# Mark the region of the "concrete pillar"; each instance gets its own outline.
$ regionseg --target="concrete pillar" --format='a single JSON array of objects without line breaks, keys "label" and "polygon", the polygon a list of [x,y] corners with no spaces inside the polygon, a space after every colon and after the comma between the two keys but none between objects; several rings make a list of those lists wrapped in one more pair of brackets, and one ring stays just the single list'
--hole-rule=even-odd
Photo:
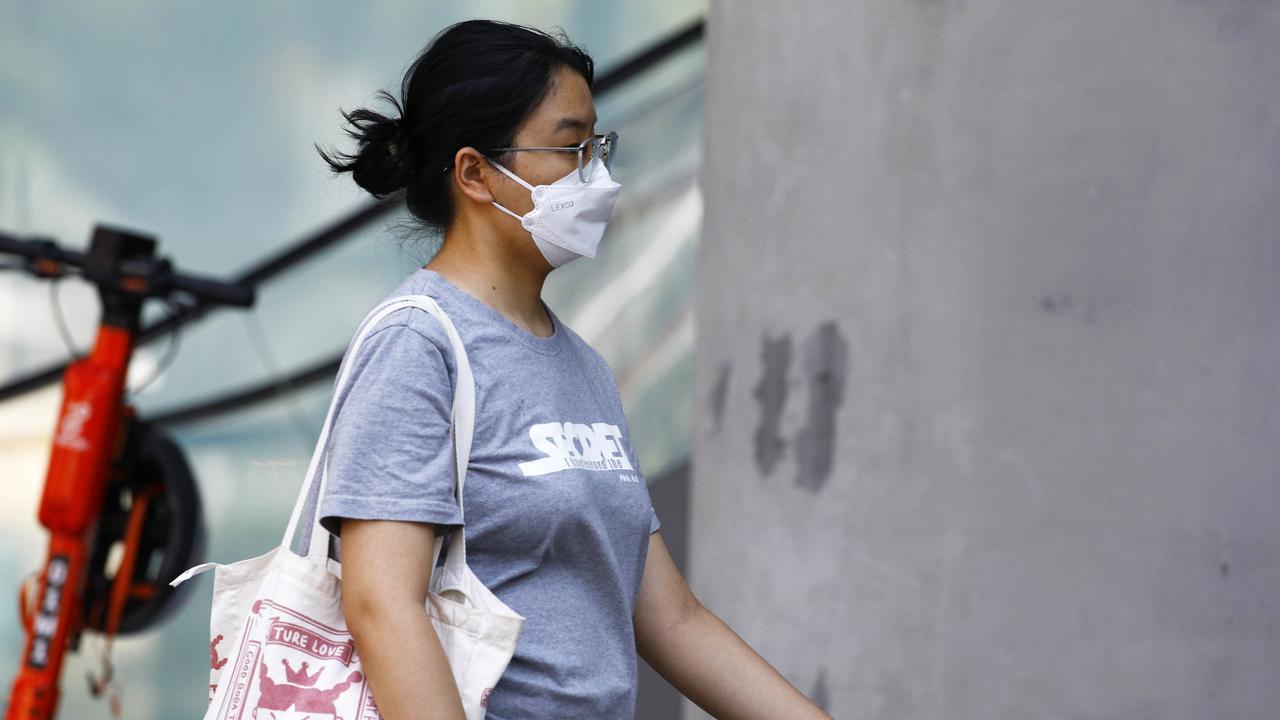
[{"label": "concrete pillar", "polygon": [[[890,2],[711,0],[705,123],[705,234],[699,254],[696,435],[691,490],[689,581],[696,595],[803,691],[838,718],[1037,718],[1257,718],[1280,708],[1280,256],[1280,4],[1242,1],[999,2],[976,0]],[[706,716],[686,702],[686,718]]]}]

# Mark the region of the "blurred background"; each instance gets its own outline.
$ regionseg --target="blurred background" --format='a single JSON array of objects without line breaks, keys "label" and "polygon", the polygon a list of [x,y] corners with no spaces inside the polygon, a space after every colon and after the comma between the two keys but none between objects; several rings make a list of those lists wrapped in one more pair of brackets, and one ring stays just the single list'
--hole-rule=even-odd
[{"label": "blurred background", "polygon": [[[621,133],[615,175],[626,188],[598,258],[552,273],[544,296],[561,318],[601,352],[616,372],[643,472],[650,484],[686,493],[691,437],[694,260],[703,211],[696,176],[701,157],[705,3],[688,0],[605,3],[569,0],[561,2],[327,3],[302,2],[196,7],[153,2],[60,4],[0,2],[0,232],[41,235],[82,250],[98,221],[156,235],[161,252],[187,271],[228,279],[296,247],[319,247],[259,285],[253,308],[215,311],[174,334],[138,346],[130,371],[129,396],[141,417],[160,421],[182,448],[200,487],[209,533],[206,557],[223,563],[261,554],[279,542],[331,397],[336,362],[368,308],[433,255],[439,239],[414,237],[401,206],[370,210],[371,198],[349,180],[333,177],[312,146],[350,148],[339,110],[369,105],[380,88],[396,92],[410,62],[436,32],[458,19],[489,17],[564,31],[592,54],[605,91],[596,93],[601,127]],[[7,697],[25,639],[18,619],[18,582],[43,561],[48,535],[35,520],[62,393],[56,378],[0,399],[0,694]],[[148,633],[117,636],[113,656],[126,718],[188,718],[207,696],[211,573],[197,578],[179,613]],[[58,324],[63,317],[75,355],[90,349],[101,313],[96,289],[81,279],[51,282],[6,271],[0,274],[0,384],[11,387],[73,357]],[[98,644],[88,634],[80,652],[66,656],[60,718],[110,717],[105,703],[89,698],[84,673],[97,669]],[[674,716],[678,696],[641,662],[650,716]],[[686,500],[670,493],[659,511],[668,543],[684,544]],[[223,407],[217,402],[254,388],[267,389],[257,400]],[[144,307],[143,326],[169,314],[159,302]]]},{"label": "blurred background", "polygon": [[[613,367],[664,535],[697,597],[834,718],[1259,718],[1280,704],[1280,287],[1280,4],[1247,1],[1133,0],[1084,6],[1042,0],[907,2],[523,2],[307,4],[189,7],[147,2],[58,5],[10,0],[0,6],[0,232],[45,234],[81,246],[99,221],[157,234],[162,252],[193,272],[232,278],[297,247],[312,250],[260,285],[254,308],[216,311],[173,335],[139,346],[129,378],[140,416],[160,421],[187,453],[205,502],[209,558],[226,562],[260,554],[277,543],[331,396],[334,362],[367,309],[435,251],[431,243],[405,234],[399,207],[375,207],[348,179],[332,180],[311,144],[346,146],[339,114],[392,89],[428,38],[451,21],[483,16],[563,29],[597,60],[599,126],[621,133],[616,175],[625,188],[599,258],[551,274],[546,299]],[[43,560],[45,534],[35,520],[61,389],[33,379],[89,347],[100,311],[91,287],[0,273],[0,590],[0,693],[16,671],[21,644],[16,587]],[[179,614],[149,634],[119,637],[113,651],[128,718],[187,718],[206,696],[209,583],[202,575]],[[708,717],[641,662],[637,718]],[[62,717],[109,717],[85,689],[93,653],[72,654],[63,673]],[[266,389],[255,402],[216,402],[253,388]]]}]

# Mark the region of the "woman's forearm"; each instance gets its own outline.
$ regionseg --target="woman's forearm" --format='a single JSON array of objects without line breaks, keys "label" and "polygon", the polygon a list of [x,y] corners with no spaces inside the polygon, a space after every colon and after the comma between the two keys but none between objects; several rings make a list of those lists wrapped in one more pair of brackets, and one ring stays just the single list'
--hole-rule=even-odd
[{"label": "woman's forearm", "polygon": [[378,710],[384,720],[466,720],[456,683],[449,662],[425,608],[408,603],[397,603],[389,605],[379,605],[354,612],[348,608],[344,613]]},{"label": "woman's forearm", "polygon": [[762,720],[778,718],[801,720],[832,720],[829,716],[792,685],[718,617],[700,604],[689,618],[673,629],[645,657],[646,661],[688,699],[719,720]]}]

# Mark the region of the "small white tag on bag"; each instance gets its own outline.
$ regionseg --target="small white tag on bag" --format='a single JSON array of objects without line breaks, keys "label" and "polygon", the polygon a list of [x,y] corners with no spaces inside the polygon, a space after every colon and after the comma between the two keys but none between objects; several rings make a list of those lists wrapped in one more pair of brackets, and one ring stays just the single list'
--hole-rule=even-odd
[{"label": "small white tag on bag", "polygon": [[[328,534],[313,516],[307,556],[298,555],[289,548],[315,476],[321,475],[316,516],[327,480],[325,453],[336,401],[350,371],[344,359],[330,407],[281,544],[260,556],[230,564],[206,563],[190,568],[170,582],[173,587],[211,568],[215,568],[210,631],[210,684],[204,720],[332,720],[376,720],[380,718],[343,615],[339,564],[328,557]],[[426,610],[447,655],[468,720],[483,719],[488,696],[510,663],[526,619],[501,602],[466,566],[465,528],[458,528],[442,567],[436,568],[444,537],[435,540]],[[345,357],[352,358],[373,326],[388,313],[407,306],[419,307],[437,317],[450,337],[458,370],[452,411],[455,454],[455,493],[461,510],[474,421],[475,384],[459,334],[432,296],[408,294],[382,302],[365,317]]]}]

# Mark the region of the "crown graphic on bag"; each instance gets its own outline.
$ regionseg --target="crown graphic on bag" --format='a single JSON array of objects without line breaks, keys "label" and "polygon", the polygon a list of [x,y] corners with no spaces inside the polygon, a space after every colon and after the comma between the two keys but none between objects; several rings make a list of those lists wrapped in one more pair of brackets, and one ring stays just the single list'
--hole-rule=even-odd
[{"label": "crown graphic on bag", "polygon": [[308,676],[306,671],[310,663],[302,661],[300,669],[294,670],[290,666],[287,658],[282,658],[281,661],[285,668],[287,682],[297,685],[304,686],[313,686],[319,677],[321,671],[317,670],[314,675]]}]

